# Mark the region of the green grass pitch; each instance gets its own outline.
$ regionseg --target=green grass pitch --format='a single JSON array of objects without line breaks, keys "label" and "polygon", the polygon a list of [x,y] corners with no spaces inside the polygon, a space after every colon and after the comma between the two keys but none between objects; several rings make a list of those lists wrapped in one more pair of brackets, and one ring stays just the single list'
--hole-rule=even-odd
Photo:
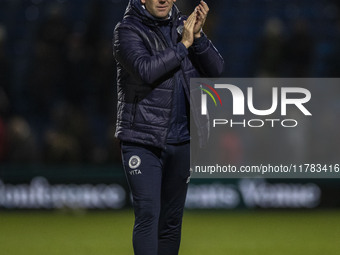
[{"label": "green grass pitch", "polygon": [[[185,211],[180,255],[295,255],[340,255],[340,211]],[[0,254],[7,255],[133,255],[131,236],[133,224],[133,214],[131,210],[109,212],[71,212],[67,211],[45,212],[0,212]]]}]

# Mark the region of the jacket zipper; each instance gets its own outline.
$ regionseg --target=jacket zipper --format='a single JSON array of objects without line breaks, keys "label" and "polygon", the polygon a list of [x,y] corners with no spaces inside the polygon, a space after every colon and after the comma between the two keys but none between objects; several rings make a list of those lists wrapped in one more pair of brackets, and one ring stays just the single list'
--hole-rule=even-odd
[{"label": "jacket zipper", "polygon": [[[165,144],[167,139],[170,129],[169,127],[171,123],[173,108],[174,99],[173,99],[175,92],[175,91],[177,84],[176,77],[174,77],[174,88],[172,94],[172,102],[170,114],[167,127],[168,127],[167,130],[165,138]],[[172,27],[170,32],[171,40],[171,45],[167,42],[161,30],[157,27],[156,28],[156,33],[160,38],[163,42],[166,47],[171,47],[169,46],[173,45],[172,38],[173,27]],[[173,25],[174,27],[174,24]]]},{"label": "jacket zipper", "polygon": [[132,116],[131,122],[130,125],[132,128],[134,125],[135,118],[137,105],[138,100],[138,96],[135,96],[133,101]]}]

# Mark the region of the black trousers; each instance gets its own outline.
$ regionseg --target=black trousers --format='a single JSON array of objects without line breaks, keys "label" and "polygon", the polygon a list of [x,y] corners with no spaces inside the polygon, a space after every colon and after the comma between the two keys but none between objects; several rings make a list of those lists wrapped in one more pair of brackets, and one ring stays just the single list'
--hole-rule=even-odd
[{"label": "black trousers", "polygon": [[181,235],[181,231],[183,212],[187,190],[187,181],[190,174],[190,146],[189,142],[178,144],[168,144],[165,149],[160,149],[155,147],[132,143],[122,142],[121,145],[123,164],[133,198],[133,204],[135,216],[135,221],[133,233],[133,244],[135,255],[177,255],[179,250]]}]

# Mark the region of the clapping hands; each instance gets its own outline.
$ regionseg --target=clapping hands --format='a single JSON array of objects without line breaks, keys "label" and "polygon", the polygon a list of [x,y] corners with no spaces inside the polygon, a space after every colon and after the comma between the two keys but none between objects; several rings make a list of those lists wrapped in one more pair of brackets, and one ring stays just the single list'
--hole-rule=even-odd
[{"label": "clapping hands", "polygon": [[200,2],[200,3],[191,14],[185,22],[184,20],[184,26],[182,36],[182,40],[181,42],[186,46],[184,47],[189,48],[193,43],[194,38],[199,38],[201,35],[201,31],[203,27],[207,17],[209,10],[209,8],[207,4],[203,1]]}]

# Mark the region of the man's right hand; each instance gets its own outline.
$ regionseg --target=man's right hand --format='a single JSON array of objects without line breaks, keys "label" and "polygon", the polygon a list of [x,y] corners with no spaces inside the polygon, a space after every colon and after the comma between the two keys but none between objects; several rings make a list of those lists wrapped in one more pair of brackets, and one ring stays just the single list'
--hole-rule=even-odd
[{"label": "man's right hand", "polygon": [[182,38],[181,42],[183,43],[186,48],[188,48],[193,44],[194,38],[194,28],[196,21],[196,15],[197,17],[196,9],[188,18],[185,22],[184,20],[184,26],[182,34]]}]

